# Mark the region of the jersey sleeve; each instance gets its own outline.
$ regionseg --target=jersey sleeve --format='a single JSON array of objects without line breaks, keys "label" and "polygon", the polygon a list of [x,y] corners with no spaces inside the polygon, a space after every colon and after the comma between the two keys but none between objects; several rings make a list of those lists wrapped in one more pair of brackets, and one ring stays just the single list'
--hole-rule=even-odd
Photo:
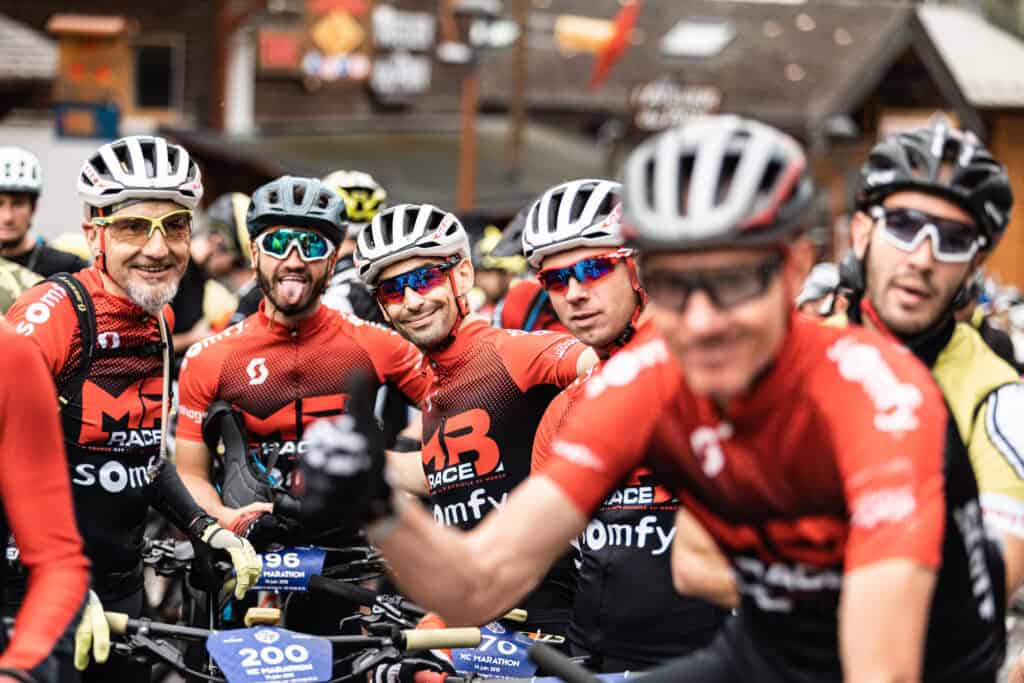
[{"label": "jersey sleeve", "polygon": [[31,339],[39,346],[51,375],[55,377],[60,373],[68,359],[72,340],[76,332],[77,318],[67,292],[55,282],[45,282],[24,292],[15,302],[4,318],[14,327],[16,332]]},{"label": "jersey sleeve", "polygon": [[981,505],[986,527],[1000,534],[1009,534],[1024,539],[1024,420],[1024,383],[1015,382],[1000,387],[990,395],[976,416],[968,449],[978,483]]},{"label": "jersey sleeve", "polygon": [[389,384],[395,387],[412,403],[417,406],[424,400],[430,384],[430,378],[422,353],[412,344],[393,331],[375,324],[360,321],[357,328],[365,341],[364,346],[370,355],[379,382]]},{"label": "jersey sleeve", "polygon": [[211,347],[204,349],[198,343],[189,348],[179,375],[178,390],[178,414],[176,438],[202,443],[202,424],[209,406],[216,400],[218,394],[219,372],[214,360],[215,348]]},{"label": "jersey sleeve", "polygon": [[837,338],[818,365],[814,387],[816,403],[826,422],[825,428],[831,435],[849,512],[849,536],[846,547],[845,567],[847,571],[887,559],[907,558],[933,569],[941,563],[947,502],[944,470],[947,433],[955,435],[942,395],[927,369],[915,357],[881,338],[867,339],[852,334]]},{"label": "jersey sleeve", "polygon": [[643,461],[664,408],[678,398],[679,376],[662,341],[657,340],[632,351],[622,350],[598,371],[588,377],[563,424],[556,430],[547,455],[542,455],[543,464],[533,469],[537,475],[549,478],[572,500],[584,515],[589,516],[620,481]]},{"label": "jersey sleeve", "polygon": [[507,331],[507,336],[501,344],[499,350],[513,378],[523,391],[537,385],[550,384],[564,389],[576,380],[578,375],[577,364],[579,357],[589,348],[571,335],[549,332],[536,332],[530,333]]},{"label": "jersey sleeve", "polygon": [[16,617],[17,626],[10,644],[0,657],[0,667],[11,667],[27,670],[34,668],[48,655],[81,606],[88,586],[88,562],[82,552],[82,543],[75,523],[70,486],[52,380],[37,350],[25,341],[4,333],[4,346],[0,374],[4,383],[0,387],[0,489],[4,510],[21,552],[21,560],[29,570],[28,591]]},{"label": "jersey sleeve", "polygon": [[559,428],[566,422],[574,403],[574,398],[579,389],[579,385],[575,383],[560,393],[550,402],[539,423],[534,437],[531,460],[531,468],[534,473],[550,458],[552,445]]}]

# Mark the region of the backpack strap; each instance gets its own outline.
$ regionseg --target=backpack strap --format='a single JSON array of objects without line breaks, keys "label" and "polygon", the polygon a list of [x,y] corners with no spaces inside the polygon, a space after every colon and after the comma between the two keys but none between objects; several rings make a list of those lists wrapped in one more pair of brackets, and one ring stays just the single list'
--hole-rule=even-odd
[{"label": "backpack strap", "polygon": [[528,310],[528,314],[523,325],[523,330],[532,332],[543,309],[549,298],[548,292],[542,288],[531,302]]},{"label": "backpack strap", "polygon": [[96,329],[95,310],[92,298],[81,282],[67,273],[58,273],[47,279],[61,286],[70,297],[77,318],[81,339],[82,350],[78,371],[64,387],[58,387],[58,396],[61,411],[66,410],[80,391],[91,370],[92,363],[96,355]]}]

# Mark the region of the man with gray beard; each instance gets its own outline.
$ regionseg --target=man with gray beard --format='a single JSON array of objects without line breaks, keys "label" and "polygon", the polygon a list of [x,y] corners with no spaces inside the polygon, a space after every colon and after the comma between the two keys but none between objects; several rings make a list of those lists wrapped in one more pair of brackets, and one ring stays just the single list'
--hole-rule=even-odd
[{"label": "man with gray beard", "polygon": [[96,264],[74,275],[59,274],[22,294],[7,314],[16,331],[37,343],[56,384],[77,522],[93,569],[92,588],[75,639],[74,667],[83,671],[82,681],[150,681],[148,667],[116,656],[104,665],[111,649],[103,608],[140,617],[143,605],[141,552],[146,514],[151,505],[197,543],[228,552],[235,570],[234,592],[240,599],[259,576],[260,560],[248,542],[222,528],[193,499],[163,455],[168,407],[171,310],[169,306],[188,261],[193,210],[203,193],[200,171],[185,149],[158,137],[132,136],[106,144],[84,163],[77,186],[85,209],[83,227]]}]

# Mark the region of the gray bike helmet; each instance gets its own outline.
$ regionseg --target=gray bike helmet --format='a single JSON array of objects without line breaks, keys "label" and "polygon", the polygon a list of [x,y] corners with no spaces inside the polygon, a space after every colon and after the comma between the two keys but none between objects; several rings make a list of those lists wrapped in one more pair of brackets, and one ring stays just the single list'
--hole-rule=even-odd
[{"label": "gray bike helmet", "polygon": [[251,240],[255,240],[261,233],[274,226],[282,226],[316,229],[336,246],[344,239],[345,208],[342,199],[337,193],[314,178],[283,176],[258,188],[253,194],[246,217],[246,226]]},{"label": "gray bike helmet", "polygon": [[735,116],[709,116],[690,124],[661,133],[642,144],[626,160],[623,177],[624,197],[623,232],[630,242],[646,252],[688,250],[784,243],[806,227],[806,214],[814,195],[813,183],[803,150],[793,138],[765,124]]},{"label": "gray bike helmet", "polygon": [[1008,226],[1013,200],[1012,190],[1005,168],[996,161],[973,133],[953,128],[941,116],[933,119],[929,127],[891,136],[873,148],[861,170],[861,184],[857,198],[858,208],[864,210],[881,203],[887,196],[897,192],[911,190],[939,196],[959,206],[973,217],[987,239],[986,249],[992,249],[998,244]]}]

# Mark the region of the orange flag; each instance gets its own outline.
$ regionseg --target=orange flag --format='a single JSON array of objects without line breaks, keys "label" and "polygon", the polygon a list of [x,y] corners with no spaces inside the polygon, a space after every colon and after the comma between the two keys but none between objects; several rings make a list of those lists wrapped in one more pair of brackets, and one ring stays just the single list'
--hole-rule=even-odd
[{"label": "orange flag", "polygon": [[614,65],[625,51],[628,45],[629,34],[635,24],[642,0],[631,0],[622,7],[615,19],[613,35],[599,54],[590,79],[588,85],[591,90],[596,90],[603,84]]}]

